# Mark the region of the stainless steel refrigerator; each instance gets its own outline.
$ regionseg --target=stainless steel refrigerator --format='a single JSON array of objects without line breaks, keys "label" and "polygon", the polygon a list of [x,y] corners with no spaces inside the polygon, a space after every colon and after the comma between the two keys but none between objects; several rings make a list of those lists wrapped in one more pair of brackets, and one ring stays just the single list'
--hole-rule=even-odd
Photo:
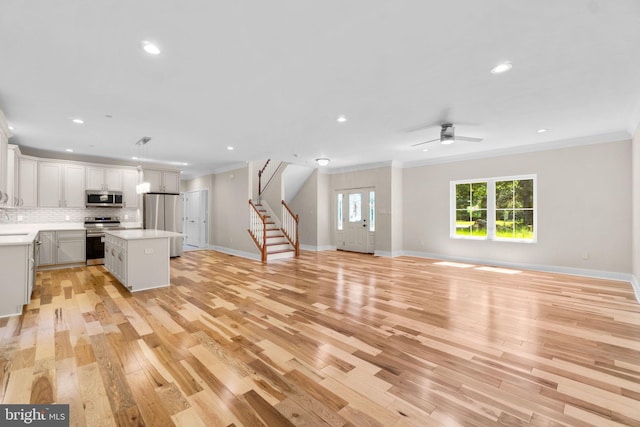
[{"label": "stainless steel refrigerator", "polygon": [[[144,194],[144,202],[143,206],[144,212],[144,220],[143,225],[144,229],[155,229],[183,233],[183,203],[182,196],[178,194],[150,193]],[[183,237],[175,237],[170,239],[170,256],[173,257],[181,256],[183,249]]]}]

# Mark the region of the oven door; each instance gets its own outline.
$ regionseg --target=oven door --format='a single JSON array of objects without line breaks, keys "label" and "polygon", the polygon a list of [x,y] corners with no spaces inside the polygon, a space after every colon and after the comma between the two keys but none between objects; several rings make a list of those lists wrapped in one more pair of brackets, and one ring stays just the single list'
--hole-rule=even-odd
[{"label": "oven door", "polygon": [[104,264],[104,254],[105,256],[104,246],[105,232],[92,232],[88,231],[86,238],[86,265],[99,265]]}]

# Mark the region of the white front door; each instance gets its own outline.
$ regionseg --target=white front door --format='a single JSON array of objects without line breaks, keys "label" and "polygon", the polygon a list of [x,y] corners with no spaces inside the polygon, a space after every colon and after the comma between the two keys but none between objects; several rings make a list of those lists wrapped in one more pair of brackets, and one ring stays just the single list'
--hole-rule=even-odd
[{"label": "white front door", "polygon": [[337,240],[336,245],[337,249],[356,252],[369,253],[373,253],[375,248],[375,191],[371,188],[364,189],[354,189],[339,191],[337,200],[338,204],[338,225],[336,235]]},{"label": "white front door", "polygon": [[206,190],[200,190],[198,191],[192,191],[185,193],[184,197],[185,201],[185,225],[184,229],[186,234],[185,244],[190,246],[201,247],[206,246],[206,229],[207,209]]}]

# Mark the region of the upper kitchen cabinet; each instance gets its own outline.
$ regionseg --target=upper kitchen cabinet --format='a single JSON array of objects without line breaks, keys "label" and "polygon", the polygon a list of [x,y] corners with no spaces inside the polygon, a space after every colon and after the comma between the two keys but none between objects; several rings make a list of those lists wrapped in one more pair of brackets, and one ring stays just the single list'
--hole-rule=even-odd
[{"label": "upper kitchen cabinet", "polygon": [[85,167],[80,165],[56,162],[40,162],[38,166],[38,198],[40,207],[69,207],[80,208],[85,207]]},{"label": "upper kitchen cabinet", "polygon": [[9,201],[9,195],[7,190],[8,180],[8,140],[12,135],[8,127],[8,124],[2,111],[0,109],[0,206],[7,206]]},{"label": "upper kitchen cabinet", "polygon": [[34,158],[18,156],[17,192],[18,204],[21,207],[37,207],[38,164],[37,160]]},{"label": "upper kitchen cabinet", "polygon": [[123,191],[123,172],[121,169],[113,168],[106,168],[90,166],[86,168],[86,189],[91,190],[100,190]]},{"label": "upper kitchen cabinet", "polygon": [[145,169],[143,172],[145,181],[150,183],[150,192],[163,193],[171,193],[178,194],[180,191],[180,176],[179,172],[173,171],[166,171]]}]

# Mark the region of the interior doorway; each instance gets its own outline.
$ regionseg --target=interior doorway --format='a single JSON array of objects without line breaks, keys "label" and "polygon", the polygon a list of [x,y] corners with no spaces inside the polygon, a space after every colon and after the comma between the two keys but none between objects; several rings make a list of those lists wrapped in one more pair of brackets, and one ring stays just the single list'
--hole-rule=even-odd
[{"label": "interior doorway", "polygon": [[183,192],[184,208],[184,218],[185,250],[191,250],[199,248],[206,248],[208,244],[208,189]]},{"label": "interior doorway", "polygon": [[365,253],[375,253],[375,229],[376,225],[375,206],[375,187],[366,188],[350,189],[340,190],[336,192],[336,229],[335,233],[336,239],[335,245],[338,250],[342,250]]}]

